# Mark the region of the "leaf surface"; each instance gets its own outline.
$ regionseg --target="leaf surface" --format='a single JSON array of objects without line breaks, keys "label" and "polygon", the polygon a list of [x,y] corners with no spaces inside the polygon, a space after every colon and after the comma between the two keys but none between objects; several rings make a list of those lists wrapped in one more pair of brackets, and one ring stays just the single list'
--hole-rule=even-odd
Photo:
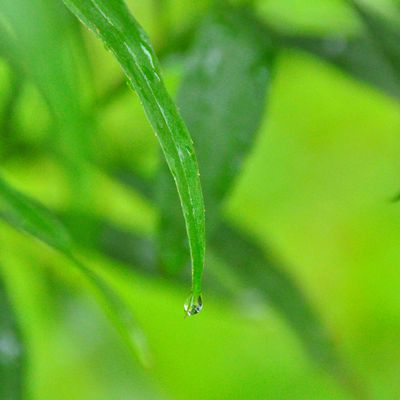
[{"label": "leaf surface", "polygon": [[143,333],[134,318],[130,309],[120,297],[100,275],[85,265],[75,256],[73,243],[63,225],[41,204],[11,187],[4,179],[0,177],[0,217],[12,227],[41,241],[64,254],[83,275],[91,285],[94,290],[101,305],[112,322],[134,353],[146,367],[149,363],[149,356]]},{"label": "leaf surface", "polygon": [[205,224],[204,207],[197,163],[192,141],[186,126],[177,109],[167,92],[162,80],[157,58],[147,36],[138,23],[129,12],[124,2],[120,0],[65,0],[65,3],[76,16],[87,26],[100,37],[107,48],[112,51],[126,75],[130,83],[140,98],[148,118],[153,127],[161,146],[178,191],[184,216],[192,261],[192,292],[194,296],[199,296],[202,290],[201,283],[204,265],[205,243]]},{"label": "leaf surface", "polygon": [[89,143],[91,128],[84,111],[84,107],[79,85],[76,61],[71,48],[68,44],[68,28],[65,17],[61,12],[65,10],[62,4],[49,0],[1,0],[0,5],[0,34],[2,35],[0,48],[16,74],[23,75],[33,82],[43,97],[53,118],[53,125],[49,132],[52,136],[51,141],[52,145],[51,149],[68,173],[70,189],[73,194],[76,204],[82,205],[86,202],[88,187],[88,174],[85,164],[90,158]]},{"label": "leaf surface", "polygon": [[337,67],[346,74],[379,90],[394,98],[400,98],[400,75],[396,73],[393,67],[381,49],[367,36],[363,36],[348,39],[341,37],[334,37],[302,36],[282,36],[279,40],[285,46],[305,51]]},{"label": "leaf surface", "polygon": [[[245,157],[253,143],[264,113],[266,98],[271,78],[274,54],[270,45],[266,43],[258,22],[255,18],[247,14],[230,10],[223,13],[210,16],[201,26],[188,56],[185,75],[178,94],[178,104],[193,137],[197,151],[207,214],[207,235],[210,236],[219,222],[221,205],[241,169]],[[161,217],[159,237],[159,250],[161,263],[167,272],[172,273],[180,271],[187,261],[184,250],[186,243],[183,224],[176,206],[176,198],[171,180],[164,170],[161,169],[157,187],[157,202],[161,211]]]}]

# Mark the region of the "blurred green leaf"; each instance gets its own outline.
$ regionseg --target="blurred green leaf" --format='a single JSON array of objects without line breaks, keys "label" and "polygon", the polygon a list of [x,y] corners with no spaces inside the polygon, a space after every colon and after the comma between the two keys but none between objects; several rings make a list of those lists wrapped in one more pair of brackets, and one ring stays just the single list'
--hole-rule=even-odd
[{"label": "blurred green leaf", "polygon": [[[207,235],[211,234],[219,222],[221,205],[234,180],[242,167],[243,159],[251,147],[264,113],[265,103],[274,57],[273,51],[270,45],[265,43],[263,33],[257,20],[243,10],[237,11],[230,10],[208,17],[201,26],[188,56],[185,75],[178,94],[178,102],[183,116],[192,134],[197,151],[207,213]],[[183,222],[176,204],[177,200],[170,177],[161,169],[157,187],[158,204],[161,211],[161,217],[159,233],[159,250],[162,266],[169,273],[179,271],[187,260],[185,252],[186,242]]]},{"label": "blurred green leaf", "polygon": [[370,33],[372,39],[383,53],[388,61],[392,66],[398,78],[400,75],[400,28],[392,21],[380,15],[367,6],[361,3],[357,0],[347,0],[351,7],[355,10],[362,20]]},{"label": "blurred green leaf", "polygon": [[133,317],[132,312],[129,308],[102,277],[87,267],[75,257],[72,242],[64,226],[48,211],[36,201],[17,191],[0,178],[0,217],[16,229],[32,236],[64,254],[78,269],[88,281],[94,289],[98,299],[106,313],[128,345],[139,358],[143,365],[149,365],[149,356],[144,336]]},{"label": "blurred green leaf", "polygon": [[[154,239],[117,226],[109,221],[87,214],[70,211],[61,214],[61,218],[73,238],[75,243],[78,243],[80,248],[85,249],[90,249],[94,251],[100,251],[109,258],[130,266],[147,274],[155,275],[159,272],[156,268],[155,249]],[[88,229],[82,230],[81,227],[82,223]]]},{"label": "blurred green leaf", "polygon": [[15,313],[7,293],[2,277],[0,275],[0,398],[10,400],[19,400],[24,398],[25,364],[25,350]]},{"label": "blurred green leaf", "polygon": [[[400,81],[400,27],[389,20],[380,15],[365,5],[356,0],[347,0],[350,5],[357,13],[365,25],[371,39],[380,50],[387,62],[391,67],[398,81]],[[400,200],[400,196],[396,195],[392,201],[397,202]],[[381,76],[386,77],[388,72],[383,71],[380,71]]]},{"label": "blurred green leaf", "polygon": [[281,314],[296,333],[308,354],[315,362],[328,371],[357,398],[365,398],[364,388],[356,376],[340,357],[335,344],[330,334],[306,297],[296,283],[271,254],[267,255],[261,247],[245,234],[223,222],[215,234],[215,238],[210,247],[229,266],[231,274],[235,277],[235,282],[240,282],[242,291],[247,291],[252,288],[257,290],[268,304],[272,306]]},{"label": "blurred green leaf", "polygon": [[400,98],[400,83],[399,74],[397,74],[383,53],[369,37],[347,38],[335,36],[320,37],[314,36],[299,36],[283,36],[278,39],[283,45],[302,50],[312,54],[334,65],[347,74],[378,89],[395,98]]},{"label": "blurred green leaf", "polygon": [[16,73],[24,73],[38,88],[46,101],[55,121],[56,127],[50,131],[54,134],[55,149],[69,174],[71,187],[75,192],[77,203],[84,202],[87,178],[84,164],[89,158],[89,144],[90,129],[85,115],[80,97],[73,59],[66,40],[68,27],[62,13],[63,7],[50,0],[5,0],[0,2],[0,12],[3,22],[3,29],[8,34],[2,38],[5,56],[12,62],[11,66],[16,69]]},{"label": "blurred green leaf", "polygon": [[238,277],[243,289],[253,288],[258,290],[264,296],[266,301],[281,313],[296,332],[310,355],[319,363],[330,369],[336,369],[338,365],[336,350],[328,333],[317,315],[299,288],[292,279],[277,262],[273,257],[269,256],[251,239],[247,235],[224,223],[220,225],[216,233],[217,240],[213,241],[211,247],[227,264],[230,268],[232,273]]},{"label": "blurred green leaf", "polygon": [[395,98],[400,98],[400,29],[393,23],[368,7],[355,0],[347,0],[347,2],[361,18],[367,29],[365,34],[350,38],[334,34],[322,36],[280,34],[275,32],[275,38],[281,45],[295,48],[306,51],[338,67],[345,73],[378,89]]},{"label": "blurred green leaf", "polygon": [[201,282],[204,264],[205,236],[204,208],[197,163],[191,138],[185,125],[176,107],[166,91],[161,77],[157,59],[146,35],[135,19],[131,15],[122,0],[65,0],[66,5],[94,32],[102,39],[104,43],[114,54],[128,78],[130,83],[139,96],[163,150],[167,162],[175,181],[179,194],[184,215],[192,260],[192,270],[193,274],[192,287],[193,295],[197,297],[201,292]]},{"label": "blurred green leaf", "polygon": [[6,183],[4,179],[0,177],[0,210],[2,218],[15,228],[34,237],[67,255],[71,254],[72,248],[72,243],[67,232],[58,220],[40,204],[19,192]]}]

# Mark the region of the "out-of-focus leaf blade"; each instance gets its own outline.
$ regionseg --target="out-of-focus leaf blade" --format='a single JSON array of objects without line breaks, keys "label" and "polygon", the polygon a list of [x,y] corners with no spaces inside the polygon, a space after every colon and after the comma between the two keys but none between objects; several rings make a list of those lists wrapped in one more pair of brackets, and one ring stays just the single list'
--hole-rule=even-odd
[{"label": "out-of-focus leaf blade", "polygon": [[[197,151],[207,214],[207,235],[210,235],[218,223],[221,205],[241,167],[245,156],[250,149],[264,113],[265,102],[274,56],[270,45],[266,44],[257,20],[244,12],[229,11],[209,17],[202,25],[189,53],[186,72],[178,94],[178,103],[183,116],[192,134]],[[157,194],[161,217],[159,235],[159,251],[162,265],[167,272],[171,273],[179,271],[187,260],[184,250],[186,243],[183,224],[176,206],[176,197],[170,177],[161,169],[158,181]]]},{"label": "out-of-focus leaf blade", "polygon": [[305,348],[312,359],[332,374],[358,398],[365,398],[361,384],[340,357],[329,333],[309,302],[291,277],[280,266],[275,259],[266,256],[265,252],[251,239],[231,226],[223,223],[215,233],[216,239],[212,242],[211,249],[226,262],[232,273],[245,289],[253,288],[263,295],[266,301],[280,312],[301,340]]},{"label": "out-of-focus leaf blade", "polygon": [[254,288],[259,290],[265,297],[267,301],[283,314],[302,340],[305,346],[315,359],[323,363],[332,364],[333,354],[333,345],[326,331],[302,293],[289,276],[277,264],[276,260],[268,259],[263,250],[244,234],[226,224],[221,224],[216,233],[218,240],[213,241],[211,247],[229,266],[234,274],[239,276],[244,288]]},{"label": "out-of-focus leaf blade", "polygon": [[[3,0],[0,4],[0,10],[2,18],[7,23],[7,27],[10,32],[13,48],[17,55],[19,64],[24,68],[25,73],[31,77],[39,87],[54,113],[61,113],[61,107],[67,104],[70,108],[76,99],[72,91],[71,82],[65,81],[66,65],[66,55],[62,52],[63,46],[63,38],[62,33],[65,28],[63,22],[59,19],[53,2],[34,0],[30,1],[22,0]],[[70,97],[67,99],[60,99],[59,90],[66,90],[65,95]],[[10,47],[6,41],[5,46]]]},{"label": "out-of-focus leaf blade", "polygon": [[[156,274],[160,271],[156,269],[155,248],[154,242],[151,237],[144,236],[129,230],[123,229],[108,221],[100,219],[88,214],[78,213],[72,211],[61,214],[61,218],[76,243],[82,248],[89,249],[95,251],[100,251],[108,257],[126,265],[130,265],[147,274]],[[82,222],[87,229],[83,230],[79,227]]]},{"label": "out-of-focus leaf blade", "polygon": [[371,85],[393,97],[400,98],[400,29],[380,15],[355,0],[348,0],[349,5],[354,9],[366,25],[367,33],[361,36],[348,38],[337,36],[327,36],[323,37],[313,36],[295,36],[276,34],[276,38],[282,45],[301,49],[335,65],[348,75]]},{"label": "out-of-focus leaf blade", "polygon": [[58,220],[40,204],[11,187],[4,179],[0,177],[0,216],[15,228],[34,237],[65,254],[69,254],[72,249],[72,244],[67,232]]},{"label": "out-of-focus leaf blade", "polygon": [[24,388],[25,374],[25,350],[24,345],[13,308],[8,297],[2,277],[0,275],[0,398],[10,400],[22,400],[25,392]]},{"label": "out-of-focus leaf blade", "polygon": [[146,35],[135,19],[130,14],[123,1],[119,0],[65,0],[65,4],[94,32],[102,39],[104,43],[114,54],[123,69],[131,84],[138,94],[163,150],[168,165],[175,180],[180,198],[188,236],[192,261],[192,292],[196,298],[201,292],[201,282],[204,264],[205,242],[205,232],[204,207],[197,163],[191,138],[186,127],[173,102],[170,98],[165,88],[161,77],[157,59]]},{"label": "out-of-focus leaf blade", "polygon": [[11,187],[4,179],[0,178],[0,217],[16,229],[32,236],[64,254],[78,269],[88,281],[95,291],[98,299],[107,315],[143,365],[149,365],[149,356],[143,333],[134,319],[131,311],[103,278],[78,260],[74,254],[73,245],[68,233],[62,224],[42,205]]},{"label": "out-of-focus leaf blade", "polygon": [[400,28],[390,21],[357,0],[346,0],[357,13],[363,21],[367,28],[370,34],[372,39],[381,50],[390,64],[391,64],[397,76],[400,76]]},{"label": "out-of-focus leaf blade", "polygon": [[84,164],[89,157],[89,142],[90,130],[78,90],[78,84],[74,71],[73,58],[66,43],[67,29],[66,23],[61,12],[62,6],[51,0],[1,0],[0,5],[0,26],[3,20],[3,30],[8,34],[1,38],[4,54],[18,74],[24,73],[38,88],[46,101],[55,121],[56,129],[51,130],[54,134],[55,150],[69,175],[71,183],[71,189],[75,191],[75,202],[80,203],[84,202],[87,177]]},{"label": "out-of-focus leaf blade", "polygon": [[282,36],[279,40],[283,45],[302,50],[312,54],[336,66],[345,73],[382,91],[392,97],[400,98],[400,81],[399,76],[388,61],[385,55],[369,37],[361,37],[348,39],[341,37],[293,36]]},{"label": "out-of-focus leaf blade", "polygon": [[[388,63],[392,68],[398,80],[400,80],[400,27],[395,25],[392,21],[388,20],[357,0],[346,0],[349,4],[356,12],[364,23],[371,38],[371,39],[381,51]],[[398,198],[394,198],[393,201],[397,202]],[[384,74],[383,70],[381,73]]]}]

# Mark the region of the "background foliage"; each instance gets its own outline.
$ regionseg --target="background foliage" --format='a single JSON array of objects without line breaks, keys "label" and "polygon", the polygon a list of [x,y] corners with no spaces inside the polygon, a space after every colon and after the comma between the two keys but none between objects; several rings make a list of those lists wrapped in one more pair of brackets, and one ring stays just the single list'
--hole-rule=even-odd
[{"label": "background foliage", "polygon": [[[356,1],[320,0],[311,2],[265,0],[228,2],[168,0],[127,1],[128,8],[146,31],[160,61],[162,79],[180,111],[194,141],[206,207],[206,265],[204,279],[205,311],[197,318],[183,319],[182,302],[190,288],[189,250],[179,198],[137,94],[129,86],[112,53],[59,0],[0,0],[0,398],[9,399],[297,399],[397,399],[400,395],[400,295],[400,212],[396,200],[400,187],[400,41],[400,4],[393,0]],[[84,0],[82,6],[107,3]],[[109,5],[120,8],[120,1],[110,0]],[[115,22],[115,16],[108,10],[108,21]]]}]

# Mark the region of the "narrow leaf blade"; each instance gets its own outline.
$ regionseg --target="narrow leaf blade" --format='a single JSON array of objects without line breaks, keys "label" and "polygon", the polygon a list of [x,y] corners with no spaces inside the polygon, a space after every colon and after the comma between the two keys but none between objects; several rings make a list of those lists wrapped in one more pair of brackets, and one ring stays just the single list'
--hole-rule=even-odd
[{"label": "narrow leaf blade", "polygon": [[346,0],[356,12],[362,20],[371,36],[372,39],[380,49],[397,74],[398,76],[400,73],[400,30],[396,25],[368,7],[369,6],[364,5],[357,0]]},{"label": "narrow leaf blade", "polygon": [[318,364],[329,372],[357,398],[365,398],[364,389],[359,380],[340,356],[330,333],[325,327],[311,304],[306,298],[295,282],[272,257],[267,257],[263,249],[245,234],[227,224],[221,224],[215,235],[219,238],[213,242],[212,248],[229,266],[232,274],[247,288],[253,288],[257,290],[264,296],[265,300],[281,313],[300,339],[309,356]]},{"label": "narrow leaf blade", "polygon": [[[263,117],[268,86],[270,82],[274,56],[271,46],[265,41],[257,20],[243,11],[229,11],[211,16],[201,25],[189,54],[184,78],[178,94],[178,104],[195,142],[200,167],[207,214],[207,235],[209,236],[218,224],[221,205],[239,172],[245,157],[254,141],[255,135]],[[162,265],[167,272],[172,273],[179,271],[187,260],[182,250],[185,246],[184,228],[176,204],[172,181],[162,169],[159,175],[157,193],[161,217],[159,235],[159,251]]]},{"label": "narrow leaf blade", "polygon": [[400,80],[393,67],[382,52],[372,40],[368,37],[364,36],[348,39],[340,37],[296,36],[281,36],[280,41],[283,45],[305,51],[335,66],[341,70],[346,74],[379,90],[394,98],[400,98]]},{"label": "narrow leaf blade", "polygon": [[148,366],[151,362],[144,335],[134,318],[130,309],[119,296],[102,277],[79,261],[74,254],[72,242],[64,226],[41,204],[16,190],[0,177],[0,217],[14,228],[43,242],[65,255],[75,266],[91,285],[95,291],[99,302],[110,319],[130,348],[144,366]]},{"label": "narrow leaf blade", "polygon": [[71,241],[67,232],[58,220],[39,203],[16,190],[0,177],[0,216],[16,229],[22,232],[30,235],[36,238],[50,246],[66,254],[71,253]]},{"label": "narrow leaf blade", "polygon": [[1,15],[0,26],[3,22],[4,26],[0,33],[5,30],[7,34],[1,38],[3,50],[14,71],[25,76],[34,83],[45,100],[50,111],[55,125],[51,132],[54,136],[55,145],[52,149],[58,156],[69,176],[71,191],[75,192],[75,202],[80,203],[87,201],[85,193],[90,185],[86,184],[88,180],[87,171],[84,166],[90,157],[89,145],[90,125],[83,109],[83,102],[79,91],[73,89],[79,86],[76,72],[77,66],[71,50],[67,43],[68,30],[65,19],[60,12],[60,7],[63,11],[63,5],[51,0],[1,0],[0,5],[0,11]]},{"label": "narrow leaf blade", "polygon": [[78,18],[101,38],[104,43],[114,54],[128,78],[129,82],[136,91],[140,98],[150,122],[157,136],[174,179],[179,194],[187,231],[192,261],[192,292],[196,296],[201,294],[201,282],[204,264],[205,242],[205,228],[204,207],[199,176],[199,172],[191,138],[186,127],[175,106],[164,86],[155,54],[146,35],[135,19],[130,14],[122,0],[65,0],[65,3]]}]

